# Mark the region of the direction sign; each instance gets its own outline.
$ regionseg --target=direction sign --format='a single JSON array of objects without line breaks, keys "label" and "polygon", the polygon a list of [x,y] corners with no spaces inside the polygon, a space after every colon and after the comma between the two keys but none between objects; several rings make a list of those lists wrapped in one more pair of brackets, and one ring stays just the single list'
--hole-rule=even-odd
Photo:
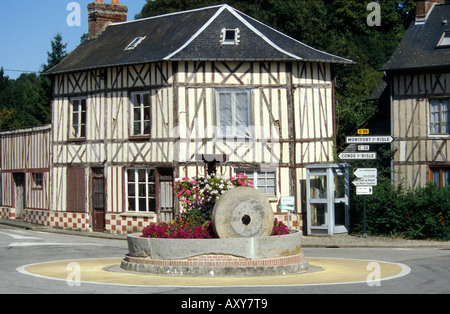
[{"label": "direction sign", "polygon": [[376,186],[377,184],[377,180],[376,176],[375,178],[363,177],[365,178],[358,178],[352,181],[353,184],[358,187],[363,186]]},{"label": "direction sign", "polygon": [[356,194],[359,195],[372,195],[373,193],[373,187],[369,186],[365,187],[357,187],[356,190]]},{"label": "direction sign", "polygon": [[280,205],[296,206],[295,205],[295,197],[293,196],[282,196],[280,200]]},{"label": "direction sign", "polygon": [[358,151],[369,151],[370,149],[370,145],[358,145]]},{"label": "direction sign", "polygon": [[363,144],[361,143],[370,144],[376,144],[391,143],[394,139],[390,136],[352,136],[350,137],[346,137],[346,143],[349,144]]},{"label": "direction sign", "polygon": [[368,135],[369,133],[369,129],[358,129],[357,133],[360,135]]},{"label": "direction sign", "polygon": [[375,152],[359,152],[355,153],[340,153],[338,156],[339,158],[344,160],[357,159],[376,159],[377,157],[377,153]]},{"label": "direction sign", "polygon": [[295,206],[282,205],[278,207],[281,209],[282,210],[295,211]]},{"label": "direction sign", "polygon": [[375,168],[359,168],[354,171],[354,175],[359,178],[363,178],[365,177],[372,178],[376,178],[377,176],[377,169]]}]

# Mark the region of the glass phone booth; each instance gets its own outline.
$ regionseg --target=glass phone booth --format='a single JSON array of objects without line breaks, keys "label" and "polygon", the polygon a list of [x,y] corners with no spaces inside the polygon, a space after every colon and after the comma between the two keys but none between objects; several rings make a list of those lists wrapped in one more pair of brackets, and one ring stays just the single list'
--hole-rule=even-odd
[{"label": "glass phone booth", "polygon": [[349,172],[350,166],[347,164],[321,164],[319,165],[310,165],[306,166],[307,196],[307,235],[331,235],[348,233],[350,220],[349,213],[349,191],[350,187],[349,178]]}]

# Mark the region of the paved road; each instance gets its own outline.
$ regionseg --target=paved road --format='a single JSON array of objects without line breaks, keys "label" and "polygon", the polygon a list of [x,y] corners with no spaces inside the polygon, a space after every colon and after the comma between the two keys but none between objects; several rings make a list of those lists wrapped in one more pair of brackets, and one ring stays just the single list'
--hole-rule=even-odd
[{"label": "paved road", "polygon": [[[116,293],[137,294],[141,293],[150,294],[160,293],[181,294],[240,294],[244,295],[277,293],[282,294],[294,293],[298,294],[317,293],[364,293],[373,294],[382,293],[386,294],[419,293],[450,293],[450,250],[445,247],[417,248],[319,248],[308,247],[304,249],[307,258],[334,258],[357,259],[380,261],[405,264],[411,271],[405,276],[394,279],[381,281],[378,285],[369,286],[366,282],[347,284],[317,285],[302,286],[298,285],[254,286],[241,288],[226,286],[213,288],[209,287],[182,287],[175,285],[164,287],[151,286],[141,287],[86,283],[82,282],[78,285],[71,284],[70,280],[57,280],[33,276],[19,271],[25,265],[59,261],[72,261],[84,259],[100,259],[113,257],[122,258],[128,251],[127,244],[124,239],[109,239],[51,233],[13,228],[0,224],[0,293],[22,294],[27,293],[41,293],[45,294],[62,293],[72,294],[76,293],[91,294]],[[67,271],[68,279],[74,269],[68,266]]]}]

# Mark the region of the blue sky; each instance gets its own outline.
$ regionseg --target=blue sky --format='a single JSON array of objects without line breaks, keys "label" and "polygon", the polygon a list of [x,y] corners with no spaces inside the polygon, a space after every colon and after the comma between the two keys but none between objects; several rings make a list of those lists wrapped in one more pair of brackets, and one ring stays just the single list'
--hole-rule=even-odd
[{"label": "blue sky", "polygon": [[[87,4],[96,1],[94,0],[0,0],[0,67],[5,68],[5,74],[12,79],[17,78],[21,73],[7,70],[39,71],[42,64],[47,62],[47,52],[51,50],[51,41],[56,33],[61,33],[64,41],[67,45],[67,51],[70,52],[80,44],[80,39],[83,34],[88,32]],[[67,5],[72,2],[77,2],[81,7],[81,25],[70,27],[67,23],[67,17],[72,12],[67,10]],[[134,16],[139,13],[147,0],[120,0],[120,4],[128,6],[128,20],[134,20]],[[106,4],[112,0],[104,0]]]}]

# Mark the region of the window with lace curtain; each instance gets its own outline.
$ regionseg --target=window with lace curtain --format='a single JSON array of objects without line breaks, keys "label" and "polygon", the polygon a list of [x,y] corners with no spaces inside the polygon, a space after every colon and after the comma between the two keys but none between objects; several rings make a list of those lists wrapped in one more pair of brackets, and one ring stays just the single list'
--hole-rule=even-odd
[{"label": "window with lace curtain", "polygon": [[450,133],[450,99],[435,99],[430,101],[430,134],[435,135],[446,134]]}]

